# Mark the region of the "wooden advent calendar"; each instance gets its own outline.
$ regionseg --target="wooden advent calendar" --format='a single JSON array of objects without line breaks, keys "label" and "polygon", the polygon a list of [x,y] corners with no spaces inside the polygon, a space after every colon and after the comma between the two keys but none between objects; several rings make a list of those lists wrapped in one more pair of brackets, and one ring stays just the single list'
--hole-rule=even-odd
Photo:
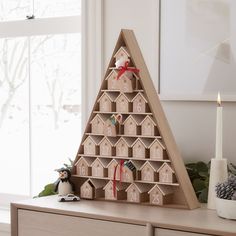
[{"label": "wooden advent calendar", "polygon": [[[76,186],[76,192],[84,199],[109,200],[170,207],[177,207],[191,209],[200,207],[173,136],[143,58],[134,34],[132,30],[122,30],[103,81],[90,117],[87,124],[78,153],[73,166],[73,180]],[[124,72],[120,73],[121,68],[115,65],[122,60],[128,62],[123,66]],[[134,70],[139,68],[139,72]]]}]

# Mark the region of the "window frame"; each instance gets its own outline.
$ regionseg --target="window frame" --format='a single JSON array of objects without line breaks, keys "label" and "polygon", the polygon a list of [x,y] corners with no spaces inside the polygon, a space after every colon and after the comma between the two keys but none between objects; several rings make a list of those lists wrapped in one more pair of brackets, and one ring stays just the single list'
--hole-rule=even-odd
[{"label": "window frame", "polygon": [[[80,26],[81,40],[81,64],[81,77],[87,79],[82,79],[82,89],[81,93],[82,97],[82,101],[81,114],[82,122],[81,126],[83,131],[86,126],[87,120],[89,116],[102,79],[104,75],[104,49],[103,40],[105,32],[104,31],[104,0],[81,0],[81,16],[45,18],[30,20],[22,20],[21,23],[28,29],[23,31],[29,35],[33,35],[30,30],[34,30],[31,26],[37,22],[39,26],[44,23],[48,23],[51,25],[51,29],[58,33],[63,33],[60,31],[52,27],[55,19],[59,20],[68,19],[62,25],[68,33],[72,33],[71,25],[72,21],[76,19]],[[0,38],[7,37],[21,36],[20,28],[18,24],[20,22],[11,21],[7,22],[0,22]],[[33,196],[24,196],[8,194],[4,194],[0,192],[0,207],[9,208],[9,203],[32,197]],[[6,23],[12,24],[10,28],[6,28]],[[16,26],[18,31],[14,31]],[[49,25],[46,29],[49,30]],[[15,28],[12,28],[14,24]],[[93,70],[89,69],[93,67]]]},{"label": "window frame", "polygon": [[[76,16],[65,16],[59,17],[39,18],[28,20],[4,21],[0,22],[0,38],[10,38],[25,37],[29,40],[31,36],[35,36],[53,34],[62,34],[77,33],[81,33],[81,16],[80,15]],[[0,192],[0,209],[9,209],[10,202],[15,201],[19,201],[28,198],[33,197],[32,194],[32,156],[30,153],[29,158],[29,195],[19,195],[11,194]],[[29,127],[29,133],[30,131],[31,127]],[[83,86],[81,84],[81,89]],[[29,149],[29,154],[31,151]]]}]

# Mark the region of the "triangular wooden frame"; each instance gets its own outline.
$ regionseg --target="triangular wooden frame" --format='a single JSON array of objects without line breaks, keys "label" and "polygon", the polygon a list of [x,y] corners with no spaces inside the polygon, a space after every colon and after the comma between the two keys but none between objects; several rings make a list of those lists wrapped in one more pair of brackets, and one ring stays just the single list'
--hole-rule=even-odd
[{"label": "triangular wooden frame", "polygon": [[[103,80],[92,111],[84,134],[81,142],[82,144],[86,137],[89,130],[89,124],[94,116],[94,112],[97,106],[97,101],[99,97],[101,97],[103,91],[105,87],[105,80],[110,72],[111,72],[110,68],[113,68],[115,61],[114,56],[121,46],[126,46],[131,56],[130,61],[131,65],[135,67],[140,69],[139,76],[140,77],[139,81],[145,93],[145,97],[147,98],[150,109],[153,115],[153,118],[156,123],[161,137],[166,148],[167,153],[172,166],[175,171],[175,173],[179,186],[175,193],[174,198],[175,199],[172,205],[167,207],[178,207],[182,208],[193,209],[199,207],[199,203],[196,196],[188,175],[183,161],[174,138],[170,128],[161,104],[160,100],[158,96],[141,52],[134,34],[132,30],[123,29],[120,34],[111,59],[106,72]],[[83,147],[80,145],[77,156],[74,163],[76,163],[81,155]],[[80,182],[77,177],[74,181]]]}]

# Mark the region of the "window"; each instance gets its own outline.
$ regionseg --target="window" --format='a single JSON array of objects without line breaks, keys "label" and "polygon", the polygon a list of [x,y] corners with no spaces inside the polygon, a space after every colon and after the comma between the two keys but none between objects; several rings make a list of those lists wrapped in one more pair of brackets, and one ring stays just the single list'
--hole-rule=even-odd
[{"label": "window", "polygon": [[[59,168],[70,158],[75,158],[81,135],[81,35],[80,28],[81,0],[33,0],[2,0],[0,6],[0,26],[1,30],[0,39],[0,158],[1,162],[0,183],[0,198],[6,194],[14,195],[35,196],[47,183],[56,181],[58,176],[54,169]],[[26,20],[26,15],[34,15],[36,19]]]}]

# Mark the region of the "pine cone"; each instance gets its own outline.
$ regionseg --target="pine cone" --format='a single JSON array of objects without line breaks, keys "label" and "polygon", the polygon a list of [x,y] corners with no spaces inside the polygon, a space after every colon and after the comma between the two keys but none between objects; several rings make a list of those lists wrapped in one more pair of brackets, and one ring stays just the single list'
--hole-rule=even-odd
[{"label": "pine cone", "polygon": [[225,183],[221,183],[217,184],[215,189],[216,193],[216,195],[218,198],[225,199],[229,199],[227,200],[231,199],[235,191],[233,187],[233,186],[226,182]]},{"label": "pine cone", "polygon": [[236,176],[231,174],[228,178],[228,182],[227,180],[228,184],[229,184],[233,187],[236,192]]},{"label": "pine cone", "polygon": [[236,200],[236,190],[231,198],[232,200]]}]

